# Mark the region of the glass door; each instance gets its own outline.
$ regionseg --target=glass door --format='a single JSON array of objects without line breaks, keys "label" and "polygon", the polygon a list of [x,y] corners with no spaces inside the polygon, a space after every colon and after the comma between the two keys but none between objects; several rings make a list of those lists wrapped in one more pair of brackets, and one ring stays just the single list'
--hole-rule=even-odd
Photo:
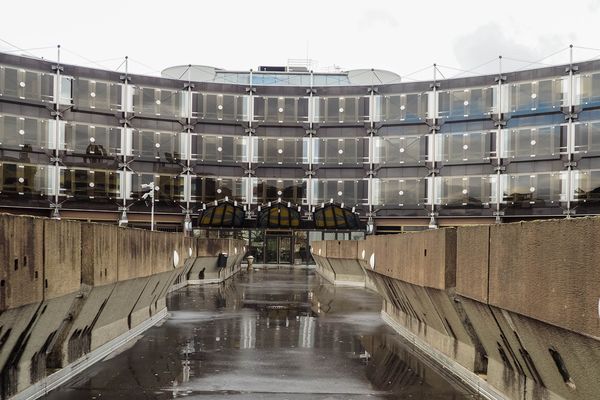
[{"label": "glass door", "polygon": [[291,241],[291,237],[287,236],[288,237],[279,237],[279,264],[289,264],[292,262]]},{"label": "glass door", "polygon": [[278,237],[274,236],[266,236],[265,247],[265,263],[278,263]]}]

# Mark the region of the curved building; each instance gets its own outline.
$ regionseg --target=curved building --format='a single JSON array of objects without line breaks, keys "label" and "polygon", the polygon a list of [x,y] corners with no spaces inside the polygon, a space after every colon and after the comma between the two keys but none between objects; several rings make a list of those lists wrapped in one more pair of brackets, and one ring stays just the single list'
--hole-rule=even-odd
[{"label": "curved building", "polygon": [[160,78],[72,66],[0,53],[0,206],[6,211],[148,226],[150,208],[142,184],[154,183],[158,188],[154,208],[159,229],[199,229],[206,234],[243,233],[250,241],[258,260],[288,262],[307,259],[308,239],[357,237],[367,230],[382,233],[446,225],[597,214],[600,202],[600,62],[595,61],[494,75],[422,82],[401,82],[399,76],[388,71],[368,70],[314,74],[301,68],[263,67],[257,71],[238,72],[203,66],[169,67]]}]

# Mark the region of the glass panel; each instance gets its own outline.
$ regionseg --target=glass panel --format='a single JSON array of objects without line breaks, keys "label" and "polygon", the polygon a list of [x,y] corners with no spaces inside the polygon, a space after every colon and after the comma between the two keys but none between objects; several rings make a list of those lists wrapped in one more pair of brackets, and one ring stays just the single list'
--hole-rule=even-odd
[{"label": "glass panel", "polygon": [[435,203],[447,207],[482,206],[491,203],[495,203],[495,192],[496,176],[465,176],[435,177],[436,193]]},{"label": "glass panel", "polygon": [[251,231],[250,242],[250,247],[249,251],[250,255],[254,256],[254,261],[257,265],[264,262],[264,240],[265,238],[264,231]]},{"label": "glass panel", "polygon": [[291,237],[279,237],[279,263],[291,263],[292,261],[291,244]]},{"label": "glass panel", "polygon": [[121,154],[121,128],[115,127],[98,126],[67,122],[65,126],[65,139],[64,148],[66,151],[78,154],[84,154],[90,157],[87,159],[90,161],[95,157],[100,157],[113,156]]},{"label": "glass panel", "polygon": [[467,117],[485,117],[496,112],[495,100],[496,98],[496,87],[486,87],[482,88],[463,89],[448,91],[442,91],[438,92],[438,117],[449,119],[461,119]]},{"label": "glass panel", "polygon": [[419,135],[417,136],[381,137],[374,137],[374,163],[384,165],[419,165],[423,163],[427,160],[427,135]]},{"label": "glass panel", "polygon": [[191,201],[208,203],[223,199],[227,196],[231,200],[238,201],[244,203],[246,202],[246,192],[247,178],[230,178],[220,177],[222,178],[193,176],[191,179]]},{"label": "glass panel", "polygon": [[585,154],[590,153],[594,154],[600,152],[600,121],[592,121],[594,122],[580,123],[576,123],[573,125],[574,129],[574,153],[581,153]]},{"label": "glass panel", "polygon": [[383,122],[403,122],[401,121],[415,122],[427,119],[428,93],[414,93],[412,94],[385,95],[376,97],[376,101],[380,102],[380,115],[375,119]]},{"label": "glass panel", "polygon": [[308,258],[309,254],[308,249],[308,236],[307,231],[294,231],[294,264],[304,264],[308,263]]},{"label": "glass panel", "polygon": [[575,100],[575,104],[581,104],[585,108],[600,105],[600,73],[594,73],[592,74],[582,74],[579,78],[579,98]]},{"label": "glass panel", "polygon": [[74,104],[76,107],[102,110],[109,111],[118,111],[122,110],[122,85],[118,83],[91,80],[82,78],[76,78],[74,82]]},{"label": "glass panel", "polygon": [[210,135],[192,133],[192,160],[198,160],[203,162],[234,163],[248,162],[248,145],[248,137],[238,136],[232,136]]},{"label": "glass panel", "polygon": [[401,179],[373,179],[373,189],[372,200],[374,205],[383,206],[411,207],[421,207],[425,205],[426,201],[426,189],[427,183],[426,179],[416,178],[405,178]]},{"label": "glass panel", "polygon": [[194,92],[192,95],[192,116],[196,118],[203,119],[213,120],[244,121],[248,120],[248,107],[249,101],[248,96],[240,95],[234,95],[207,93],[202,93]]},{"label": "glass panel", "polygon": [[22,99],[46,102],[54,102],[54,74],[31,71],[4,66],[0,66],[0,97],[3,96]]},{"label": "glass panel", "polygon": [[263,179],[259,178],[255,180],[255,185],[253,188],[253,196],[258,204],[263,204],[280,199],[285,202],[290,202],[294,205],[299,204],[307,204],[306,184],[306,180],[298,179]]},{"label": "glass panel", "polygon": [[133,142],[132,154],[139,158],[151,160],[159,160],[174,163],[183,158],[180,152],[181,145],[180,142],[181,138],[181,134],[172,132],[162,132],[139,130],[133,130],[132,134]]},{"label": "glass panel", "polygon": [[0,163],[0,195],[6,194],[9,195],[22,195],[43,196],[52,194],[51,185],[51,181],[52,175],[49,167],[34,165],[5,163]]},{"label": "glass panel", "polygon": [[501,158],[527,158],[529,159],[541,156],[557,156],[561,154],[561,151],[567,151],[561,148],[561,133],[567,131],[567,126],[547,126],[543,127],[533,127],[523,128],[503,129],[501,138],[502,147]]},{"label": "glass panel", "polygon": [[266,237],[265,254],[265,263],[278,263],[278,237],[268,236]]},{"label": "glass panel", "polygon": [[332,201],[338,203],[343,203],[347,207],[353,207],[368,203],[367,197],[366,180],[337,180],[315,179],[312,180],[313,204],[317,205],[318,204]]},{"label": "glass panel", "polygon": [[152,182],[160,188],[155,195],[155,199],[161,201],[185,201],[184,194],[184,180],[185,182],[184,176],[155,174],[138,174],[134,173],[131,180],[132,184],[131,188],[130,197],[134,199],[139,199],[149,190],[141,188],[143,184],[148,184]]},{"label": "glass panel", "polygon": [[567,105],[563,90],[563,81],[566,87],[565,77],[545,80],[529,82],[524,82],[509,84],[509,112],[515,114],[532,112],[557,111],[563,106]]},{"label": "glass panel", "polygon": [[308,122],[308,98],[304,97],[299,98],[285,97],[268,97],[256,96],[253,98],[254,104],[254,120],[257,121],[277,123],[299,123]]},{"label": "glass panel", "polygon": [[257,157],[256,162],[266,164],[274,164],[281,165],[285,163],[287,165],[299,165],[308,163],[308,138],[282,138],[256,137]]},{"label": "glass panel", "polygon": [[18,149],[23,151],[46,150],[49,146],[49,124],[55,122],[47,120],[6,115],[0,115],[0,147]]},{"label": "glass panel", "polygon": [[368,138],[314,138],[312,142],[313,144],[313,163],[324,165],[361,165],[368,162]]},{"label": "glass panel", "polygon": [[136,114],[153,116],[182,117],[187,117],[183,106],[184,98],[189,94],[185,91],[168,90],[162,89],[134,87],[133,104],[133,109]]},{"label": "glass panel", "polygon": [[361,123],[369,119],[369,97],[321,97],[317,99],[319,108],[317,121],[324,123]]},{"label": "glass panel", "polygon": [[468,132],[466,133],[443,133],[435,135],[437,140],[439,140],[437,160],[449,163],[461,163],[469,161],[479,162],[480,161],[489,161],[491,154],[491,132]]},{"label": "glass panel", "polygon": [[593,202],[596,203],[600,201],[600,170],[590,170],[578,171],[573,171],[572,196],[572,200],[583,203]]},{"label": "glass panel", "polygon": [[530,174],[515,174],[503,176],[503,201],[509,205],[521,207],[528,207],[532,205],[558,205],[560,201],[566,200],[566,196],[562,194],[567,192],[563,188],[563,174],[566,178],[566,171],[557,172]]},{"label": "glass panel", "polygon": [[61,194],[78,199],[92,199],[97,198],[112,199],[120,197],[120,176],[117,171],[94,170],[84,169],[61,169],[60,174],[60,186]]}]

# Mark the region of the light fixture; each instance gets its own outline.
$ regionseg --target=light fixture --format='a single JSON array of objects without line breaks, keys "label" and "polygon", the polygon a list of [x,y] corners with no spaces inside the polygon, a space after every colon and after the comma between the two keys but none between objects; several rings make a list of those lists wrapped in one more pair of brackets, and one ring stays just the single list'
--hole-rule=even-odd
[{"label": "light fixture", "polygon": [[23,177],[19,177],[18,180],[19,183],[24,183],[24,181],[25,181]]},{"label": "light fixture", "polygon": [[283,149],[279,149],[277,150],[278,154],[282,154],[283,153]]},{"label": "light fixture", "polygon": [[344,108],[340,107],[339,110],[340,113],[343,113],[344,112]]},{"label": "light fixture", "polygon": [[343,192],[342,191],[338,191],[337,194],[338,196],[342,196]]},{"label": "light fixture", "polygon": [[95,98],[96,97],[96,93],[95,92],[91,92],[90,95],[90,97]]},{"label": "light fixture", "polygon": [[465,105],[463,106],[468,106],[469,104],[469,103],[466,99],[463,104]]},{"label": "light fixture", "polygon": [[95,142],[95,138],[94,137],[90,137],[89,140],[92,144],[93,143]]},{"label": "light fixture", "polygon": [[23,89],[26,85],[26,83],[22,81],[19,83],[20,88],[21,86]]},{"label": "light fixture", "polygon": [[160,100],[156,100],[155,103],[156,105],[160,105],[161,103],[161,101]]},{"label": "light fixture", "polygon": [[223,148],[222,150],[222,147],[218,147],[217,150],[218,152],[222,152]]},{"label": "light fixture", "polygon": [[531,96],[532,99],[536,99],[537,98],[537,94],[536,93],[532,93]]},{"label": "light fixture", "polygon": [[340,155],[344,153],[344,150],[343,149],[339,149],[338,152]]},{"label": "light fixture", "polygon": [[281,113],[284,111],[282,107],[281,106],[278,110],[280,114]]},{"label": "light fixture", "polygon": [[463,149],[466,150],[470,147],[469,146],[465,144],[464,146],[463,144]]},{"label": "light fixture", "polygon": [[217,106],[218,110],[223,110],[223,106],[221,105],[219,105]]},{"label": "light fixture", "polygon": [[404,194],[404,191],[402,190],[401,190],[397,193],[401,196],[405,195]]},{"label": "light fixture", "polygon": [[90,188],[94,188],[95,187],[95,183],[94,182],[90,182],[89,185]]},{"label": "light fixture", "polygon": [[219,188],[219,190],[218,188],[216,192],[219,194],[221,194],[222,190],[222,189]]},{"label": "light fixture", "polygon": [[405,151],[405,150],[402,146],[399,150],[400,153],[404,153]]},{"label": "light fixture", "polygon": [[404,111],[406,107],[403,105],[401,105],[400,108],[401,111]]},{"label": "light fixture", "polygon": [[534,188],[533,186],[529,188],[530,192],[532,192],[532,193],[536,190],[535,187]]},{"label": "light fixture", "polygon": [[155,147],[158,148],[160,148],[160,143],[155,143]]},{"label": "light fixture", "polygon": [[465,196],[468,192],[468,190],[467,189],[463,189],[462,192]]},{"label": "light fixture", "polygon": [[533,146],[536,145],[536,140],[531,140],[530,144]]},{"label": "light fixture", "polygon": [[25,133],[26,132],[22,129],[20,129],[18,133],[21,135],[24,135]]},{"label": "light fixture", "polygon": [[277,195],[280,196],[282,195],[282,191],[280,189],[278,192],[277,190]]}]

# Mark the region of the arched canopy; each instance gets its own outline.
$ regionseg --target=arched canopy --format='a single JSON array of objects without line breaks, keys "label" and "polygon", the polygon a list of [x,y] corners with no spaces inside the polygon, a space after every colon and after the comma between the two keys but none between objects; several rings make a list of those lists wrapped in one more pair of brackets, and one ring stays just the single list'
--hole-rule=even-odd
[{"label": "arched canopy", "polygon": [[360,229],[360,221],[357,214],[348,209],[332,203],[333,204],[326,204],[314,212],[314,218],[316,229]]},{"label": "arched canopy", "polygon": [[289,207],[284,203],[276,203],[272,205],[262,208],[258,215],[258,226],[264,228],[298,228],[300,225],[300,214],[295,208]]},{"label": "arched canopy", "polygon": [[204,210],[201,211],[199,217],[199,226],[206,227],[224,227],[237,228],[243,226],[245,213],[243,208],[239,206],[235,203],[230,201],[223,201],[215,205],[209,206]]}]

